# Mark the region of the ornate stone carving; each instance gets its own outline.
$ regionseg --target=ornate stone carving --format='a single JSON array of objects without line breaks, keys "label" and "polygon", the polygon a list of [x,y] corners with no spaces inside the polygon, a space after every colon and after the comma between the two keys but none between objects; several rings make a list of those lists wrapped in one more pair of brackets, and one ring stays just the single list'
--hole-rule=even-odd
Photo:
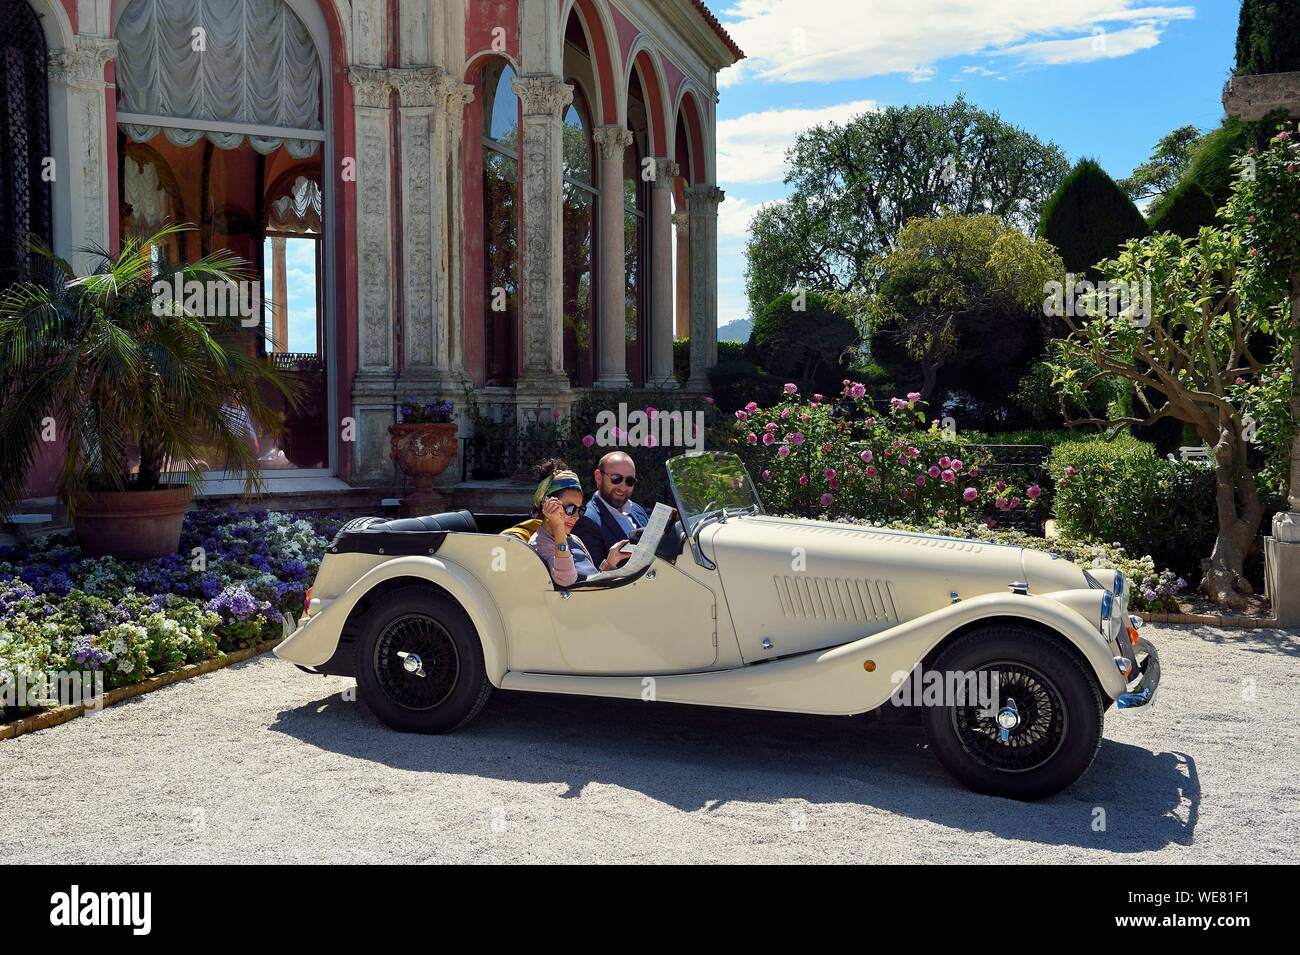
[{"label": "ornate stone carving", "polygon": [[398,92],[402,107],[437,107],[446,77],[444,71],[436,67],[413,67],[388,70],[388,84]]},{"label": "ornate stone carving", "polygon": [[101,90],[105,87],[104,74],[105,65],[117,56],[118,40],[85,36],[78,36],[72,48],[51,51],[48,55],[49,79],[52,84],[83,90]]},{"label": "ornate stone carving", "polygon": [[512,81],[512,89],[521,102],[522,109],[524,116],[542,116],[559,118],[561,111],[573,101],[573,86],[554,76],[548,75],[524,75],[514,77]]},{"label": "ornate stone carving", "polygon": [[384,68],[360,66],[349,66],[348,71],[348,79],[354,91],[354,106],[365,108],[386,108],[389,103],[389,95],[392,88],[390,81],[390,71]]},{"label": "ornate stone carving", "polygon": [[679,238],[687,234],[689,223],[689,212],[682,211],[673,213],[672,218],[673,225],[677,230]]},{"label": "ornate stone carving", "polygon": [[658,158],[654,159],[655,167],[655,176],[654,183],[656,188],[670,190],[674,188],[675,180],[680,174],[680,165],[675,161],[664,158]]},{"label": "ornate stone carving", "polygon": [[459,125],[463,109],[473,101],[475,93],[474,86],[460,82],[456,77],[448,75],[443,77],[438,89],[439,101],[439,106],[447,113],[450,120],[455,124],[453,128],[459,133]]},{"label": "ornate stone carving", "polygon": [[600,155],[603,160],[623,162],[626,149],[632,143],[634,138],[632,132],[624,127],[616,126],[600,126],[593,130],[593,138],[600,148]]},{"label": "ornate stone carving", "polygon": [[408,366],[434,366],[435,344],[440,332],[439,315],[434,286],[435,253],[434,248],[435,234],[433,165],[437,160],[434,154],[434,117],[431,109],[419,107],[403,108],[401,120],[403,257],[405,354]]},{"label": "ornate stone carving", "polygon": [[387,113],[382,112],[369,115],[359,114],[357,123],[358,171],[357,191],[358,213],[358,238],[357,261],[360,314],[361,364],[363,368],[388,368],[392,363],[390,342],[392,338],[389,214],[390,210],[389,165],[390,142]]}]

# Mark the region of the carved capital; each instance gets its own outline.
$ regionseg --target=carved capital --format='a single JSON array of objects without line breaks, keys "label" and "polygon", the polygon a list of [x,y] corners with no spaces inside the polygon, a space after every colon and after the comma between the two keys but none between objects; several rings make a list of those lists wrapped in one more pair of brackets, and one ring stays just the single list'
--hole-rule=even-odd
[{"label": "carved capital", "polygon": [[398,92],[402,107],[433,107],[438,105],[443,84],[446,78],[445,72],[438,67],[414,67],[388,70],[388,81],[390,86]]},{"label": "carved capital", "polygon": [[73,47],[51,51],[48,56],[49,74],[50,81],[54,84],[84,90],[99,90],[105,87],[104,68],[107,63],[117,57],[118,40],[97,37],[77,36]]},{"label": "carved capital", "polygon": [[689,212],[692,216],[699,215],[711,215],[716,216],[718,204],[725,198],[725,192],[713,184],[699,184],[690,186],[685,189]]},{"label": "carved capital", "polygon": [[439,89],[439,104],[454,120],[458,120],[465,107],[474,100],[475,90],[473,86],[459,81],[456,77],[449,75],[442,79]]},{"label": "carved capital", "polygon": [[354,90],[354,102],[357,107],[386,108],[389,103],[389,93],[393,87],[390,83],[390,71],[382,68],[359,66],[350,66],[348,70],[348,79]]},{"label": "carved capital", "polygon": [[689,213],[684,211],[682,212],[677,212],[672,215],[672,222],[677,230],[679,235],[683,235],[688,231],[689,221]]},{"label": "carved capital", "polygon": [[663,158],[655,158],[655,187],[669,190],[673,189],[675,180],[680,174],[680,167],[678,163],[672,160]]},{"label": "carved capital", "polygon": [[622,162],[627,148],[633,141],[633,135],[630,130],[619,126],[603,126],[594,128],[592,136],[600,149],[600,154],[603,160]]},{"label": "carved capital", "polygon": [[541,75],[515,76],[512,81],[512,89],[521,102],[524,115],[539,115],[558,118],[562,112],[573,100],[573,86],[564,82],[559,77],[543,74]]}]

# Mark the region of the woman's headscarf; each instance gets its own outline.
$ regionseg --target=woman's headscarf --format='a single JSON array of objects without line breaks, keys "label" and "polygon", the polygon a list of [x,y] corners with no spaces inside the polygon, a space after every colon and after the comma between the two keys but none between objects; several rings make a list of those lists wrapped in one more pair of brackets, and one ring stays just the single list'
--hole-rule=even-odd
[{"label": "woman's headscarf", "polygon": [[539,483],[533,497],[534,507],[540,507],[545,498],[569,489],[582,491],[581,483],[576,473],[570,470],[560,470],[545,478]]}]

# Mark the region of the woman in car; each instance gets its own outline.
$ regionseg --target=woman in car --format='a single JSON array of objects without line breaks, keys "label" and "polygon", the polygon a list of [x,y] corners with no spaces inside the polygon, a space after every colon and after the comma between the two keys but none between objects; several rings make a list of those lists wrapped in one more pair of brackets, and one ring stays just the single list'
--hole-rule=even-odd
[{"label": "woman in car", "polygon": [[616,567],[630,555],[621,551],[628,541],[621,541],[611,547],[598,566],[582,540],[570,532],[582,514],[583,496],[580,480],[562,461],[553,459],[542,463],[541,479],[534,495],[534,508],[541,516],[542,524],[528,542],[545,561],[556,585],[567,587],[596,573]]}]

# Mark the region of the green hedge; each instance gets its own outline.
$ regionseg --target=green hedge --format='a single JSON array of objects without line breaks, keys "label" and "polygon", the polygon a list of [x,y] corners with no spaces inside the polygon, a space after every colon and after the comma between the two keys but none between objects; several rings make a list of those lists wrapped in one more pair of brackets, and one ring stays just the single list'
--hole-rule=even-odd
[{"label": "green hedge", "polygon": [[1132,553],[1149,554],[1158,566],[1169,567],[1185,577],[1198,576],[1200,560],[1209,556],[1217,529],[1214,498],[1214,472],[1209,466],[1159,458],[1150,444],[1123,436],[1111,441],[1099,440],[1063,443],[1054,448],[1048,464],[1055,486],[1054,509],[1060,532],[1069,537],[1119,544]]}]

